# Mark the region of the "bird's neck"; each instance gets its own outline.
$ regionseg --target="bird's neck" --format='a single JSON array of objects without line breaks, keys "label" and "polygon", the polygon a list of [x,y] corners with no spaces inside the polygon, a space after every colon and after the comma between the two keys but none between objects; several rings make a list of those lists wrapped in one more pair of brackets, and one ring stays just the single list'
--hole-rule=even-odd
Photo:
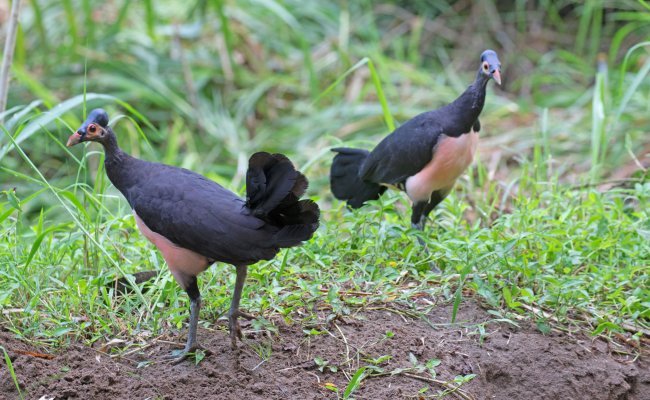
[{"label": "bird's neck", "polygon": [[110,165],[117,165],[121,163],[126,155],[119,147],[115,136],[111,131],[101,143],[103,145],[105,153],[105,163],[107,167]]},{"label": "bird's neck", "polygon": [[105,161],[104,161],[106,172],[110,180],[116,188],[126,195],[125,191],[131,186],[130,170],[131,164],[130,162],[133,158],[123,151],[118,145],[116,137],[113,132],[109,132],[106,138],[100,143],[103,145],[105,153]]},{"label": "bird's neck", "polygon": [[486,95],[486,88],[489,78],[479,71],[476,79],[457,99],[445,107],[445,122],[446,126],[445,135],[456,137],[471,132],[483,108]]},{"label": "bird's neck", "polygon": [[474,123],[483,110],[483,106],[485,103],[485,92],[487,84],[489,80],[486,76],[479,71],[479,73],[473,83],[455,100],[448,106],[453,110],[459,110],[454,113],[460,120],[454,122],[465,126],[469,129]]},{"label": "bird's neck", "polygon": [[479,71],[475,80],[455,102],[459,102],[461,107],[469,112],[476,117],[477,119],[483,108],[486,95],[486,86],[490,79],[486,75]]}]

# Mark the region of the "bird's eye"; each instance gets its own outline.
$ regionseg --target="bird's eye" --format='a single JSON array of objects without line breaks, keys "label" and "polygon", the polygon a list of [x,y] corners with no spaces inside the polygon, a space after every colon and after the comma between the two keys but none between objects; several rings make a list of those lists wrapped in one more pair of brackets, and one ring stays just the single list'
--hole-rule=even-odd
[{"label": "bird's eye", "polygon": [[486,62],[484,62],[482,67],[484,71],[486,71],[487,72],[489,68],[489,64]]},{"label": "bird's eye", "polygon": [[93,124],[91,124],[90,126],[89,124],[88,131],[91,133],[95,133],[97,129],[95,125]]}]

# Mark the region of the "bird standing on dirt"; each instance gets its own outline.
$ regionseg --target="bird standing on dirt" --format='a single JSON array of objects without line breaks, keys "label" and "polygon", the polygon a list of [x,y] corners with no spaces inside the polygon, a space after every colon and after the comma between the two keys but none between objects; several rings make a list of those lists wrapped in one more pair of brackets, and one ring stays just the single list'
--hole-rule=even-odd
[{"label": "bird standing on dirt", "polygon": [[486,94],[486,85],[493,78],[497,84],[501,85],[500,63],[496,53],[489,49],[481,54],[480,65],[475,81],[453,102],[441,108],[421,114],[408,121],[382,140],[372,151],[343,147],[331,149],[338,154],[334,158],[330,173],[331,189],[336,198],[346,201],[351,208],[359,208],[368,200],[378,199],[388,186],[395,187],[406,192],[413,203],[411,221],[414,228],[423,230],[427,216],[450,192],[458,178],[472,162],[477,146],[480,124],[478,118],[483,108]]},{"label": "bird standing on dirt", "polygon": [[126,198],[132,209],[138,228],[161,252],[178,284],[187,292],[190,299],[190,319],[187,343],[178,360],[182,359],[197,347],[196,332],[201,302],[196,276],[218,260],[236,266],[236,281],[228,317],[232,346],[236,347],[236,339],[242,335],[237,317],[253,318],[238,309],[248,265],[273,258],[280,249],[295,246],[311,238],[319,223],[319,208],[312,200],[300,200],[308,185],[307,180],[284,155],[259,152],[250,157],[246,179],[247,197],[245,201],[213,181],[192,171],[167,165],[140,160],[125,153],[118,146],[115,134],[109,125],[108,115],[104,110],[95,108],[77,131],[68,138],[67,147],[73,146],[81,142],[92,141],[100,143],[105,149],[105,168],[110,181]]}]

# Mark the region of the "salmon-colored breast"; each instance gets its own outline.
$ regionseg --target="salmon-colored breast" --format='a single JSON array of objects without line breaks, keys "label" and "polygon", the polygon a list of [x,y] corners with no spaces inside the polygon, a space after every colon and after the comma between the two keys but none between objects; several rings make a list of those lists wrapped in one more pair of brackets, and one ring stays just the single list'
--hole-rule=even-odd
[{"label": "salmon-colored breast", "polygon": [[418,173],[406,179],[406,192],[412,201],[428,201],[433,191],[442,190],[447,191],[451,189],[458,177],[462,175],[467,168],[471,164],[478,145],[478,133],[472,131],[456,138],[443,135],[440,138],[437,145],[434,150],[434,155],[431,161]]},{"label": "salmon-colored breast", "polygon": [[193,251],[178,246],[165,237],[151,230],[137,214],[134,209],[133,212],[138,228],[147,239],[155,245],[162,254],[172,274],[181,287],[186,288],[189,283],[188,279],[206,270],[210,264],[207,258]]}]

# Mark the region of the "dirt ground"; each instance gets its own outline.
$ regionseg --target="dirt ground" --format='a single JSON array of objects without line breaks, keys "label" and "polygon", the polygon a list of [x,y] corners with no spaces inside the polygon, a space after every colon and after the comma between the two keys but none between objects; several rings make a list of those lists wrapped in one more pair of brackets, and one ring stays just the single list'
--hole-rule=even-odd
[{"label": "dirt ground", "polygon": [[[102,343],[90,348],[77,344],[49,359],[40,358],[26,351],[41,352],[18,340],[8,332],[0,330],[0,342],[8,351],[26,399],[341,399],[350,377],[361,366],[375,362],[384,374],[365,377],[352,397],[356,399],[417,399],[432,398],[445,387],[431,381],[432,375],[426,370],[404,369],[438,358],[437,380],[450,381],[457,375],[477,374],[474,379],[462,386],[462,391],[449,394],[449,399],[611,399],[650,400],[650,359],[647,355],[635,358],[629,349],[602,340],[559,333],[544,335],[528,324],[516,328],[508,323],[486,322],[495,319],[471,299],[466,299],[459,310],[459,325],[448,326],[451,309],[448,305],[435,308],[428,316],[430,322],[411,318],[400,310],[377,307],[359,311],[355,314],[313,328],[324,333],[307,335],[311,327],[286,325],[276,320],[279,332],[273,335],[251,334],[233,351],[221,321],[215,329],[199,329],[199,340],[210,352],[198,365],[188,361],[175,365],[162,361],[162,356],[175,348],[172,343],[161,339],[149,341],[149,345],[134,352],[122,351],[123,357],[112,357],[102,352]],[[0,363],[0,399],[19,399],[18,394],[4,361]],[[323,373],[313,359],[318,357],[337,369],[335,373],[325,366]],[[164,339],[183,341],[183,337],[172,336]]]}]

